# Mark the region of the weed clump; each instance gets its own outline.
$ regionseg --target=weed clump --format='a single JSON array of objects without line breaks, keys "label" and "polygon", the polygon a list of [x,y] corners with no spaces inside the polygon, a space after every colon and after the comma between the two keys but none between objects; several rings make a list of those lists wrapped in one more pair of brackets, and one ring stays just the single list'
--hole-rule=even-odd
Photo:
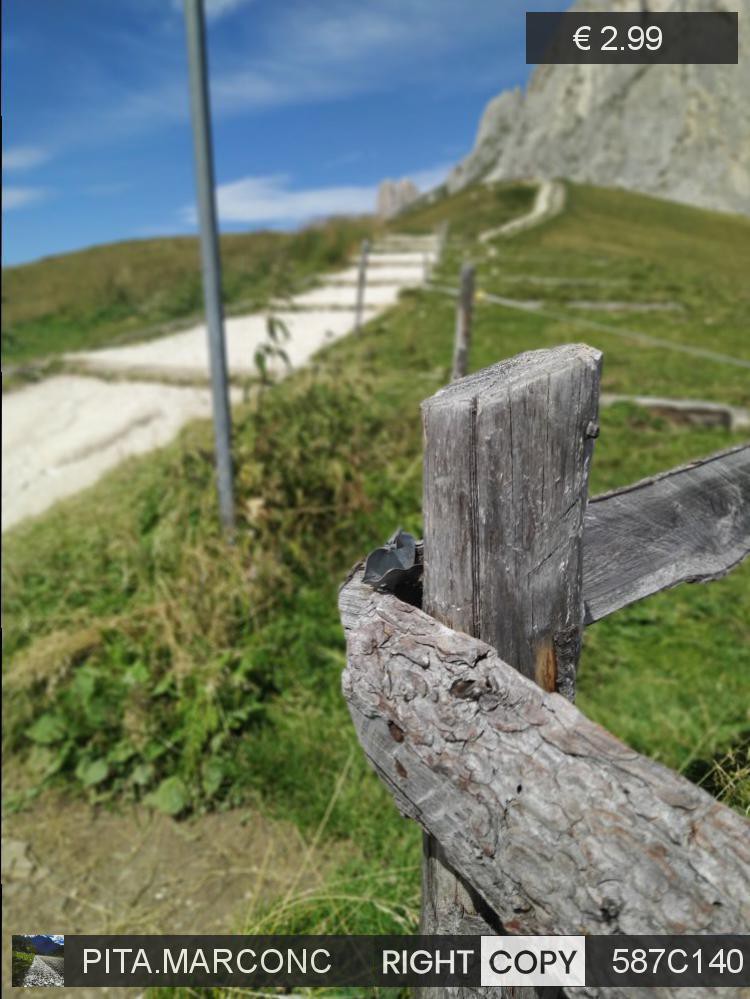
[{"label": "weed clump", "polygon": [[[58,512],[63,531],[49,531],[46,520],[21,529],[12,543],[6,609],[14,623],[6,639],[13,662],[5,677],[7,748],[24,753],[36,780],[69,779],[98,796],[151,794],[151,803],[172,814],[230,796],[232,787],[243,782],[237,771],[235,740],[265,720],[268,700],[278,693],[283,676],[263,638],[272,612],[299,599],[299,591],[339,572],[353,525],[370,519],[374,502],[368,483],[368,453],[382,426],[368,404],[367,382],[305,373],[283,392],[263,392],[245,408],[236,424],[234,445],[239,529],[236,544],[228,546],[216,527],[212,453],[206,425],[196,426],[146,465],[136,462],[116,473],[117,488],[129,495],[112,520],[102,508],[100,522],[91,523],[86,504],[73,501]],[[25,553],[36,549],[42,535],[50,564],[68,569],[54,584]],[[307,669],[322,668],[314,643],[341,644],[323,626],[309,636]],[[91,586],[97,585],[96,612],[91,615]]]}]

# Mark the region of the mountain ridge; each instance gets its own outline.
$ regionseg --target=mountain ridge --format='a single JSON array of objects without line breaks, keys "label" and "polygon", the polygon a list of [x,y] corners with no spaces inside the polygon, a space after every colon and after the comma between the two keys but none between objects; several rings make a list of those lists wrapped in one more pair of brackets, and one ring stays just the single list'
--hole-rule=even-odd
[{"label": "mountain ridge", "polygon": [[52,956],[60,953],[64,948],[63,938],[56,935],[35,934],[37,935],[22,935],[21,939],[30,944],[33,948],[35,953],[46,956]]}]

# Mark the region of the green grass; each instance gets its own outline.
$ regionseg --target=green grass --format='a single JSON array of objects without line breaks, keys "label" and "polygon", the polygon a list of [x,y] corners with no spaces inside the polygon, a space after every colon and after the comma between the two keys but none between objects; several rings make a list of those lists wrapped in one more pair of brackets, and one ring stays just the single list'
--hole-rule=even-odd
[{"label": "green grass", "polygon": [[34,953],[23,951],[12,950],[12,976],[11,980],[14,988],[22,985],[24,978],[34,959]]},{"label": "green grass", "polygon": [[[168,448],[121,466],[98,485],[7,534],[5,555],[6,751],[23,779],[16,783],[16,805],[32,788],[51,783],[99,800],[146,797],[174,812],[250,803],[296,823],[309,839],[336,844],[340,861],[323,886],[248,917],[247,928],[315,932],[398,932],[415,927],[419,879],[419,838],[363,761],[338,687],[345,654],[336,607],[336,590],[349,566],[398,527],[421,533],[421,429],[418,402],[447,382],[453,331],[453,302],[424,290],[406,294],[396,308],[324,353],[317,366],[258,396],[236,415],[234,435],[239,528],[236,543],[227,548],[217,530],[210,426],[196,423]],[[588,630],[580,671],[579,704],[584,711],[641,751],[687,773],[742,810],[748,805],[743,735],[750,727],[750,638],[747,616],[750,576],[746,565],[717,583],[675,589],[604,620]],[[746,356],[733,327],[748,294],[741,262],[750,254],[750,230],[744,221],[672,206],[621,192],[572,187],[570,213],[493,250],[474,243],[474,236],[522,197],[507,185],[505,209],[497,191],[478,192],[476,216],[450,244],[441,277],[451,278],[468,249],[477,261],[479,286],[499,288],[507,272],[586,276],[596,267],[627,279],[616,295],[638,301],[644,280],[691,306],[668,333],[681,342],[700,343],[717,308],[725,321],[710,328],[715,349]],[[583,339],[605,350],[604,379],[609,390],[747,401],[747,373],[578,330],[572,318],[557,321],[478,304],[472,349],[474,369],[530,348]],[[680,428],[631,405],[604,409],[592,473],[592,492],[601,492],[741,441],[727,430]],[[413,210],[409,225],[433,224],[437,203]],[[649,314],[637,322],[648,333],[667,320]],[[725,270],[722,237],[735,261]]]},{"label": "green grass", "polygon": [[[750,272],[750,219],[707,212],[637,194],[568,185],[568,205],[563,216],[506,242],[496,241],[492,247],[476,249],[479,289],[518,299],[542,300],[544,310],[560,316],[558,321],[489,304],[480,305],[480,323],[513,325],[520,337],[537,336],[540,346],[581,339],[605,351],[602,391],[713,399],[746,406],[750,403],[750,381],[747,368],[730,366],[661,348],[646,347],[576,324],[575,317],[589,318],[621,330],[633,330],[679,344],[716,351],[750,362],[747,315],[750,311],[750,287],[744,275]],[[645,302],[675,302],[683,307],[681,311],[657,313],[566,312],[563,302],[576,299]],[[612,285],[571,284],[543,285],[516,279],[525,275],[550,275],[556,278],[613,281]],[[445,263],[447,275],[456,273],[458,261],[455,255]],[[490,363],[491,355],[472,358],[478,364]]]},{"label": "green grass", "polygon": [[457,239],[471,241],[482,231],[496,227],[530,210],[535,198],[536,185],[502,182],[491,185],[475,185],[448,196],[442,188],[424,197],[402,213],[391,223],[391,227],[400,232],[419,234],[433,233],[443,224],[448,223],[450,237],[454,243]]},{"label": "green grass", "polygon": [[[138,240],[107,245],[3,269],[2,359],[13,364],[25,364],[69,351],[89,349],[153,337],[199,317],[202,307],[201,265],[197,237]],[[266,232],[227,234],[221,237],[223,296],[226,309],[250,311],[265,304],[271,297],[289,293],[320,272],[343,264],[364,236],[372,234],[374,222],[364,219],[336,219],[292,233]]]}]

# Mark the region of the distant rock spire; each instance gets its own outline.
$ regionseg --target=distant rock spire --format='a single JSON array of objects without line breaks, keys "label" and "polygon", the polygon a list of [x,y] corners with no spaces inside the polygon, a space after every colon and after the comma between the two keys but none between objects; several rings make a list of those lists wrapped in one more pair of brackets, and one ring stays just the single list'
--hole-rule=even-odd
[{"label": "distant rock spire", "polygon": [[419,191],[415,184],[408,178],[397,180],[387,179],[381,182],[378,189],[376,211],[378,216],[382,218],[390,218],[397,214],[419,197]]}]

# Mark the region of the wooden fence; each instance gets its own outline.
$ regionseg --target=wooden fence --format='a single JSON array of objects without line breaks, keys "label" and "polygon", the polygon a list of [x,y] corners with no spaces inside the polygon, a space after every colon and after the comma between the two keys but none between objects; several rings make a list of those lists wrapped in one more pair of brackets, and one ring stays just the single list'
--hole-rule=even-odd
[{"label": "wooden fence", "polygon": [[363,317],[365,292],[367,277],[367,269],[370,246],[369,240],[365,239],[361,245],[360,257],[358,267],[357,293],[356,297],[354,330],[357,332],[361,329]]},{"label": "wooden fence", "polygon": [[425,833],[421,933],[612,934],[750,932],[750,829],[744,819],[681,776],[630,749],[573,707],[583,628],[632,602],[682,582],[713,580],[735,567],[750,550],[750,446],[741,447],[587,501],[589,468],[598,427],[600,352],[580,344],[523,354],[452,383],[424,402],[424,546],[399,537],[371,560],[366,584],[363,563],[355,567],[340,592],[340,609],[348,646],[343,689],[363,749],[403,814],[419,822]]}]

